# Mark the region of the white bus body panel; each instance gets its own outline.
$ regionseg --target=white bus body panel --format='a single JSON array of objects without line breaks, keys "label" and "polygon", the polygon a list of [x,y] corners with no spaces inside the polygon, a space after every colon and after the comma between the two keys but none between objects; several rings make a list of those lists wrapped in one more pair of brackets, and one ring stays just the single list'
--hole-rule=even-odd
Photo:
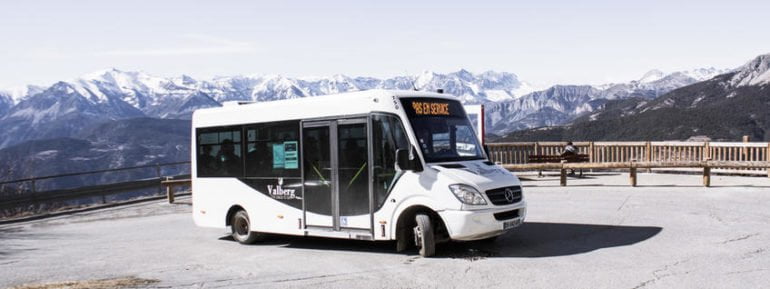
[{"label": "white bus body panel", "polygon": [[[255,231],[292,235],[310,235],[347,238],[353,238],[354,234],[314,231],[304,228],[304,222],[311,221],[331,226],[331,218],[298,209],[277,201],[241,182],[234,178],[217,177],[197,178],[197,150],[195,134],[197,128],[238,125],[300,119],[305,120],[344,116],[364,116],[376,111],[399,115],[411,145],[417,143],[409,121],[399,101],[398,97],[430,97],[456,99],[446,95],[413,91],[394,91],[372,90],[360,92],[198,110],[193,113],[191,141],[193,216],[196,225],[204,227],[225,228],[227,214],[231,207],[237,205],[246,210]],[[346,224],[341,227],[368,229],[371,225],[373,240],[394,240],[398,219],[401,213],[413,206],[422,206],[437,212],[446,226],[451,239],[458,240],[472,240],[495,236],[504,233],[503,221],[495,220],[493,214],[519,209],[518,224],[526,218],[526,200],[509,205],[499,206],[491,204],[485,193],[486,190],[511,186],[522,186],[518,178],[498,165],[485,164],[483,160],[451,162],[467,167],[462,169],[451,169],[442,167],[438,164],[424,164],[424,170],[420,172],[406,171],[395,183],[383,205],[372,214],[370,223],[370,215],[346,216]],[[450,191],[449,185],[463,184],[472,186],[482,193],[488,204],[476,206],[463,205]],[[421,151],[416,151],[421,158]]]},{"label": "white bus body panel", "polygon": [[494,205],[484,196],[487,201],[487,205],[472,206],[462,204],[449,189],[449,185],[458,184],[471,185],[484,195],[485,191],[498,188],[521,185],[519,179],[508,171],[497,165],[490,166],[480,161],[452,162],[464,165],[464,169],[446,169],[437,164],[430,164],[420,173],[408,172],[398,180],[388,200],[395,200],[395,209],[387,209],[383,207],[384,211],[392,211],[390,218],[392,220],[389,235],[394,237],[397,224],[394,223],[402,212],[413,206],[425,206],[440,214],[445,224],[452,240],[472,240],[495,236],[504,233],[503,222],[496,220],[493,214],[518,209],[521,222],[526,216],[526,200],[509,205],[501,206]]}]

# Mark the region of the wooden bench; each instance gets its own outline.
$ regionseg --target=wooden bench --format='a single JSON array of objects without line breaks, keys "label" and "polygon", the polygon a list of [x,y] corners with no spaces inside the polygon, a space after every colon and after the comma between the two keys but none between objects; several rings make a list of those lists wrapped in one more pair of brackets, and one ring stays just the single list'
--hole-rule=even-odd
[{"label": "wooden bench", "polygon": [[[589,162],[589,156],[586,154],[574,154],[572,155],[528,155],[528,163],[559,163],[563,161],[570,163]],[[538,176],[542,178],[542,170],[538,170]],[[580,178],[583,174],[583,169],[580,169]]]}]

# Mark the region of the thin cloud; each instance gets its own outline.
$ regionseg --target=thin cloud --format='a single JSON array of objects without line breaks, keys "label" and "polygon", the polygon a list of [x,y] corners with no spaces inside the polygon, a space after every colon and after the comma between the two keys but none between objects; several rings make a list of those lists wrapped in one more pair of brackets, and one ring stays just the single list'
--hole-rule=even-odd
[{"label": "thin cloud", "polygon": [[122,49],[97,52],[96,55],[103,56],[179,56],[202,55],[242,54],[247,53],[252,53],[257,51],[258,47],[251,43],[232,40],[208,35],[196,34],[186,34],[181,36],[181,38],[198,42],[197,44],[173,47],[164,47],[133,49]]}]

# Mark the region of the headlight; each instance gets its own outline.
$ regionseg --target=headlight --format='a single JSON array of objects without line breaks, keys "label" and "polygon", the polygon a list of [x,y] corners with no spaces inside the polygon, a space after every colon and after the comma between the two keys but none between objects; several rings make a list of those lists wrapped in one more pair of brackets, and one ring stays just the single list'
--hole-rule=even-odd
[{"label": "headlight", "polygon": [[477,190],[472,187],[467,185],[456,184],[454,185],[450,185],[449,187],[452,192],[462,203],[472,205],[486,205],[487,203],[482,195]]}]

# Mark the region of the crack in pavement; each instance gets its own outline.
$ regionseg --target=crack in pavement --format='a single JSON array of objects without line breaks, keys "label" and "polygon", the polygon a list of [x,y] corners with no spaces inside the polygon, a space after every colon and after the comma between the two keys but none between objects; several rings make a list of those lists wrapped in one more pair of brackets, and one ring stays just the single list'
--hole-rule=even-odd
[{"label": "crack in pavement", "polygon": [[721,243],[721,244],[725,244],[738,241],[745,240],[755,236],[757,236],[760,234],[758,233],[753,233],[755,234],[750,234],[741,236],[737,238],[727,240]]},{"label": "crack in pavement", "polygon": [[760,254],[766,251],[765,250],[764,248],[760,248],[753,251],[746,253],[742,258],[742,259],[746,259],[751,258],[755,255]]},{"label": "crack in pavement", "polygon": [[647,280],[632,288],[633,289],[639,289],[644,287],[655,282],[658,279],[653,278],[648,280]]},{"label": "crack in pavement", "polygon": [[[643,282],[632,288],[633,289],[639,289],[645,287],[665,278],[677,275],[677,273],[671,272],[664,274],[658,275],[662,272],[666,272],[671,268],[690,261],[689,259],[686,260],[680,260],[673,263],[664,265],[663,267],[655,270],[653,270],[652,274],[654,278],[649,279]],[[686,274],[690,272],[686,272]]]},{"label": "crack in pavement", "polygon": [[743,274],[748,273],[758,272],[765,271],[770,271],[770,269],[766,268],[759,268],[761,269],[756,269],[740,271],[733,271],[725,273],[725,275]]},{"label": "crack in pavement", "polygon": [[354,272],[348,272],[333,274],[326,274],[303,277],[285,279],[273,280],[272,283],[282,283],[287,282],[300,281],[316,279],[333,277],[351,275],[374,272],[383,271],[378,269],[379,270],[369,270]]},{"label": "crack in pavement", "polygon": [[629,195],[628,195],[622,203],[617,209],[616,211],[620,211],[625,205],[630,198],[631,196],[632,198],[633,194]]}]

